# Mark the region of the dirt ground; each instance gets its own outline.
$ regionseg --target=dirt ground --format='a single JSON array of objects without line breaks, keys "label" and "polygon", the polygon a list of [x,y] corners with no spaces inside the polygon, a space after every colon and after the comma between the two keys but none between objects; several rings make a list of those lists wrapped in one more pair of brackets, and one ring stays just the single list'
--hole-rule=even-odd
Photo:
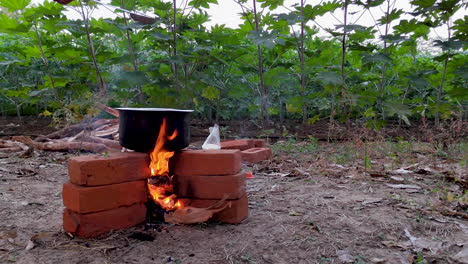
[{"label": "dirt ground", "polygon": [[0,154],[0,263],[256,263],[468,263],[468,245],[467,142],[456,144],[447,149],[439,149],[431,144],[407,141],[351,142],[326,143],[318,142],[312,138],[305,141],[285,140],[270,144],[275,153],[272,159],[256,165],[244,164],[244,169],[253,172],[254,178],[248,180],[249,218],[237,225],[214,223],[191,225],[162,224],[150,227],[143,224],[126,230],[116,231],[95,239],[72,238],[63,232],[61,187],[67,179],[67,158],[80,153],[63,153],[36,151],[29,157]]}]

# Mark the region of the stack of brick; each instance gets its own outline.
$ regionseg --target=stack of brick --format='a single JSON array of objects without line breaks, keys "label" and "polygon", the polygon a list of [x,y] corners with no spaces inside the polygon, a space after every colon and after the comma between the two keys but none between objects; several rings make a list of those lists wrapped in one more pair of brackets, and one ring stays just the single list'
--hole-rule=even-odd
[{"label": "stack of brick", "polygon": [[271,157],[272,153],[271,149],[265,147],[265,141],[258,139],[242,139],[238,140],[233,140],[225,141],[221,142],[221,149],[236,149],[241,150],[241,156],[243,161],[251,163],[257,163],[261,161],[269,159]]},{"label": "stack of brick", "polygon": [[245,173],[241,172],[241,151],[234,149],[232,150],[184,150],[174,156],[170,161],[171,169],[174,173],[174,190],[176,194],[180,198],[182,205],[203,208],[208,207],[223,199],[227,199],[230,206],[218,213],[214,214],[211,220],[232,224],[236,224],[248,217],[248,201],[246,193],[246,177]]},{"label": "stack of brick", "polygon": [[114,230],[128,228],[143,222],[146,216],[146,207],[144,203],[147,199],[147,187],[145,178],[149,177],[149,157],[146,153],[113,153],[109,156],[97,155],[90,155],[73,157],[69,161],[68,167],[69,181],[64,184],[62,195],[65,207],[63,215],[63,225],[65,231],[80,237],[93,237]]}]

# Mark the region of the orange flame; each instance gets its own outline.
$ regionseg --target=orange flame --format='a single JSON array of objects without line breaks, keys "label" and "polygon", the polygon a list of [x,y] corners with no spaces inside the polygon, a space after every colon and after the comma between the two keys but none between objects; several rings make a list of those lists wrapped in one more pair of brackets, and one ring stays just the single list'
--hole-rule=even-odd
[{"label": "orange flame", "polygon": [[164,149],[164,145],[167,140],[172,140],[178,135],[177,130],[174,130],[173,134],[169,136],[166,136],[166,119],[164,118],[160,128],[159,134],[157,139],[156,144],[153,150],[150,154],[151,164],[150,162],[151,176],[163,176],[169,174],[169,169],[168,165],[169,163],[169,159],[174,155],[174,151],[168,151]]},{"label": "orange flame", "polygon": [[[164,148],[165,142],[168,140],[173,140],[177,135],[178,133],[176,129],[170,136],[166,136],[166,131],[167,123],[165,118],[164,118],[160,128],[159,134],[154,148],[150,155],[150,164],[151,176],[168,176],[169,172],[169,159],[174,155],[174,151],[169,151]],[[159,186],[151,184],[148,178],[148,189],[151,196],[153,200],[161,205],[161,207],[167,210],[172,210],[180,206],[180,203],[176,202],[176,198],[175,195],[166,196],[166,192],[172,191],[172,186],[164,185]]]}]

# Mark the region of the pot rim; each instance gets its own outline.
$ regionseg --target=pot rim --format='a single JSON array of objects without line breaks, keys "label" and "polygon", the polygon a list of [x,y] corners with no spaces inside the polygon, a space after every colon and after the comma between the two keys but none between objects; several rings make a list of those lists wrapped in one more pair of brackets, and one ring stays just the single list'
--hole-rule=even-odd
[{"label": "pot rim", "polygon": [[117,110],[122,111],[139,111],[158,112],[184,112],[188,113],[190,112],[194,112],[194,110],[186,109],[182,109],[164,108],[135,108],[123,107],[121,108],[116,108]]}]

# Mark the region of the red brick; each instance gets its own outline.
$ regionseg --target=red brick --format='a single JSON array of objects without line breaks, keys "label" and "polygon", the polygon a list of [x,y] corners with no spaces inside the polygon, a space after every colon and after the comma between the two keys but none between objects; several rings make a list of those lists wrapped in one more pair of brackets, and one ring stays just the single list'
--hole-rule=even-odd
[{"label": "red brick", "polygon": [[241,152],[238,150],[183,150],[170,159],[170,166],[175,175],[192,176],[228,175],[238,174],[241,168]]},{"label": "red brick", "polygon": [[64,209],[63,218],[63,226],[65,231],[80,237],[94,237],[112,230],[125,229],[141,223],[145,220],[146,214],[146,207],[143,203],[139,203],[126,207],[121,207],[114,209],[95,213],[83,214],[75,213],[68,209]]},{"label": "red brick", "polygon": [[266,143],[265,144],[265,140],[261,139],[253,139],[255,149],[256,148],[261,148],[265,147]]},{"label": "red brick", "polygon": [[246,150],[242,151],[242,160],[248,162],[252,163],[256,163],[270,158],[272,154],[272,152],[270,148],[253,148]]},{"label": "red brick", "polygon": [[221,144],[221,148],[224,149],[235,149],[244,150],[255,147],[254,142],[254,141],[250,139],[242,139],[238,140],[234,140],[222,141]]},{"label": "red brick", "polygon": [[[233,224],[237,224],[241,222],[248,217],[248,200],[246,195],[240,199],[236,200],[227,200],[231,204],[227,208],[220,212],[214,214],[211,220],[226,223]],[[206,208],[214,204],[220,200],[190,199],[179,199],[179,200],[183,206],[190,206],[198,208]]]},{"label": "red brick", "polygon": [[99,155],[91,155],[79,156],[70,158],[68,165],[68,173],[70,178],[70,182],[80,185],[91,186],[107,185],[112,184],[140,180],[150,176],[149,163],[149,155],[144,153],[130,152],[124,153],[112,153],[107,156]]},{"label": "red brick", "polygon": [[141,180],[139,181],[135,181],[109,185],[88,187],[81,186],[70,183],[65,183],[63,186],[63,193],[62,191],[63,202],[66,207],[72,211],[79,213],[89,213],[103,211],[123,206],[128,206],[140,202],[145,202],[147,198],[147,185],[145,180]]},{"label": "red brick", "polygon": [[245,173],[240,173],[236,175],[208,176],[180,176],[178,175],[174,176],[174,189],[177,196],[182,197],[204,199],[221,199],[225,198],[230,199],[238,199],[246,195],[246,189],[245,187],[246,177]]}]

